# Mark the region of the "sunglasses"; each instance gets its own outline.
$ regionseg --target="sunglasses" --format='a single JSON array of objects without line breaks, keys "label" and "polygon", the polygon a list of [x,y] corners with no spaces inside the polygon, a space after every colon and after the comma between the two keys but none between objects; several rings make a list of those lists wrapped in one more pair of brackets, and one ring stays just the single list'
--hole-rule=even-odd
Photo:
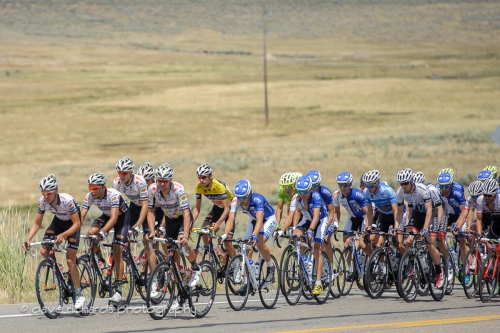
[{"label": "sunglasses", "polygon": [[294,189],[293,188],[293,186],[283,186],[283,189],[287,191]]},{"label": "sunglasses", "polygon": [[471,198],[476,199],[480,196],[477,195],[473,195],[472,197],[471,195]]},{"label": "sunglasses", "polygon": [[208,176],[198,176],[198,179],[204,180],[208,178]]},{"label": "sunglasses", "polygon": [[236,196],[237,198],[237,200],[242,201],[246,200],[248,197],[249,196]]},{"label": "sunglasses", "polygon": [[88,187],[90,191],[95,191],[99,190],[101,186],[99,185],[89,185]]},{"label": "sunglasses", "polygon": [[410,184],[410,182],[404,182],[400,183],[401,186],[405,186]]},{"label": "sunglasses", "polygon": [[484,194],[482,195],[486,198],[489,198],[495,196],[492,194]]},{"label": "sunglasses", "polygon": [[50,192],[43,192],[41,193],[43,197],[48,197],[56,192],[52,191]]},{"label": "sunglasses", "polygon": [[312,187],[314,188],[318,188],[319,186],[319,184],[313,184]]},{"label": "sunglasses", "polygon": [[124,176],[132,173],[130,172],[132,171],[118,171],[118,175],[120,176]]},{"label": "sunglasses", "polygon": [[298,194],[304,195],[308,194],[309,190],[297,190]]},{"label": "sunglasses", "polygon": [[172,180],[166,179],[158,179],[155,181],[159,184],[166,184],[170,182]]},{"label": "sunglasses", "polygon": [[345,188],[350,186],[350,184],[339,184],[337,185],[341,188]]},{"label": "sunglasses", "polygon": [[440,187],[439,185],[440,189],[446,189],[450,188],[450,185],[440,185]]},{"label": "sunglasses", "polygon": [[365,184],[366,188],[371,189],[377,186],[379,184],[374,184],[372,185],[366,185]]}]

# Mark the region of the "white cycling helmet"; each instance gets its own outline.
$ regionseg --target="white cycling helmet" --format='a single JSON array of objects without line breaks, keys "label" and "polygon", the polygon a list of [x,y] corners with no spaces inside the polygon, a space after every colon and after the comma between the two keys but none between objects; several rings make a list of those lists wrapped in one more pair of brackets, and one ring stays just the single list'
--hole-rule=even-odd
[{"label": "white cycling helmet", "polygon": [[381,177],[380,172],[377,170],[372,170],[363,174],[362,179],[362,183],[366,185],[371,185],[376,184],[380,181]]},{"label": "white cycling helmet", "polygon": [[127,171],[133,171],[134,167],[134,163],[128,156],[121,159],[116,163],[115,168],[118,171],[122,171],[120,172]]},{"label": "white cycling helmet", "polygon": [[478,180],[475,181],[469,184],[468,191],[471,196],[479,196],[483,194],[483,182]]},{"label": "white cycling helmet", "polygon": [[413,172],[409,167],[398,172],[396,179],[398,183],[412,182],[414,177],[414,173]]},{"label": "white cycling helmet", "polygon": [[492,179],[488,179],[483,182],[483,196],[484,194],[489,195],[493,195],[497,193],[498,192],[498,188],[499,186],[496,180]]},{"label": "white cycling helmet", "polygon": [[199,166],[196,171],[197,176],[209,176],[212,174],[213,170],[210,164],[206,163]]},{"label": "white cycling helmet", "polygon": [[146,162],[138,168],[137,173],[137,174],[142,176],[145,180],[149,180],[154,179],[155,173],[155,171],[153,167],[149,162]]},{"label": "white cycling helmet", "polygon": [[171,180],[172,179],[174,175],[174,171],[171,166],[167,163],[164,163],[158,167],[155,174],[157,179],[167,179]]},{"label": "white cycling helmet", "polygon": [[42,178],[40,182],[39,183],[39,187],[40,191],[53,191],[57,189],[58,187],[58,182],[56,178],[53,174],[50,174],[43,178]]},{"label": "white cycling helmet", "polygon": [[106,183],[106,177],[101,173],[96,173],[98,174],[93,174],[89,177],[88,181],[88,185],[93,185],[91,184],[98,185],[105,185]]},{"label": "white cycling helmet", "polygon": [[419,171],[414,174],[414,179],[415,183],[424,183],[425,181],[425,176],[423,172]]}]

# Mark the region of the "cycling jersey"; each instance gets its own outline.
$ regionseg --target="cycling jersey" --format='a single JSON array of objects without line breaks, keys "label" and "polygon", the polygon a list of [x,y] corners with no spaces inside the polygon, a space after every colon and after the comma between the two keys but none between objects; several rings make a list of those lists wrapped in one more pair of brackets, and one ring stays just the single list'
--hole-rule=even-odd
[{"label": "cycling jersey", "polygon": [[306,207],[301,197],[297,194],[294,196],[290,205],[290,211],[294,211],[298,208],[306,219],[312,221],[313,214],[315,208],[320,208],[320,214],[319,218],[320,220],[328,216],[328,212],[320,194],[315,191],[311,191],[310,194],[307,205]]},{"label": "cycling jersey", "polygon": [[213,179],[211,188],[207,189],[200,183],[196,186],[195,192],[197,199],[201,199],[202,194],[214,203],[213,204],[221,208],[223,208],[222,200],[228,199],[228,202],[232,202],[233,196],[229,189],[227,188],[226,184],[216,179]]},{"label": "cycling jersey", "polygon": [[332,193],[328,187],[321,185],[320,185],[318,189],[318,191],[320,194],[324,203],[327,207],[331,204],[333,204],[333,200]]},{"label": "cycling jersey", "polygon": [[248,209],[245,208],[236,197],[232,200],[230,208],[230,212],[236,213],[239,207],[243,213],[253,219],[256,219],[256,214],[259,210],[264,212],[264,220],[267,220],[269,217],[274,216],[275,212],[274,209],[265,198],[264,196],[258,193],[252,193],[250,199],[250,203]]},{"label": "cycling jersey", "polygon": [[476,202],[477,202],[476,212],[479,214],[490,214],[494,217],[500,217],[500,193],[497,193],[494,198],[493,203],[493,208],[492,210],[484,200],[484,196],[482,196],[482,195],[478,197]]},{"label": "cycling jersey", "polygon": [[119,177],[115,178],[113,182],[113,188],[117,190],[128,197],[131,202],[139,206],[141,205],[141,201],[147,201],[148,199],[147,188],[147,184],[145,180],[142,176],[138,175],[132,174],[132,180],[130,185],[126,185],[121,181]]},{"label": "cycling jersey", "polygon": [[399,188],[396,194],[398,207],[399,206],[403,205],[404,201],[408,201],[408,207],[413,209],[415,211],[421,212],[425,212],[425,203],[431,202],[431,195],[429,191],[425,185],[421,183],[413,183],[414,188],[412,193],[405,193],[402,187]]},{"label": "cycling jersey", "polygon": [[386,184],[380,183],[378,186],[377,192],[373,193],[369,193],[369,189],[365,188],[364,191],[364,196],[367,203],[374,203],[375,205],[382,214],[393,214],[392,205],[393,204],[397,203],[396,195],[394,191],[391,187]]},{"label": "cycling jersey", "polygon": [[38,213],[43,214],[47,210],[54,214],[59,220],[66,221],[71,221],[71,215],[79,211],[79,206],[71,195],[64,193],[57,193],[57,204],[55,210],[54,207],[45,201],[43,196],[40,197],[38,205]]},{"label": "cycling jersey", "polygon": [[171,219],[174,219],[179,216],[183,215],[183,211],[190,208],[184,188],[180,183],[172,181],[171,184],[170,189],[165,198],[161,191],[158,187],[156,183],[152,183],[148,188],[148,208],[153,209],[157,204],[164,212],[165,216]]},{"label": "cycling jersey", "polygon": [[465,204],[465,209],[467,210],[472,209],[476,209],[477,207],[477,197],[475,200],[470,196],[469,196],[466,201]]},{"label": "cycling jersey", "polygon": [[294,188],[292,195],[287,195],[285,191],[283,186],[280,186],[278,193],[278,202],[283,202],[287,204],[290,204],[292,199],[295,194],[297,194],[297,190]]},{"label": "cycling jersey", "polygon": [[340,204],[346,209],[349,215],[356,218],[361,217],[365,215],[362,208],[366,206],[366,202],[365,198],[363,194],[360,190],[356,188],[352,188],[346,198],[340,191],[340,190],[334,192],[333,202],[335,207],[339,207]]},{"label": "cycling jersey", "polygon": [[121,213],[126,213],[128,209],[129,205],[127,201],[123,198],[120,192],[113,188],[105,188],[105,194],[103,199],[97,199],[93,198],[91,191],[86,196],[83,205],[83,209],[89,210],[91,205],[94,204],[106,215],[110,217],[112,208],[118,208]]},{"label": "cycling jersey", "polygon": [[448,214],[460,214],[460,206],[467,204],[464,195],[464,193],[459,191],[458,189],[452,188],[448,196],[448,197],[441,195],[444,200],[443,201],[446,206]]}]

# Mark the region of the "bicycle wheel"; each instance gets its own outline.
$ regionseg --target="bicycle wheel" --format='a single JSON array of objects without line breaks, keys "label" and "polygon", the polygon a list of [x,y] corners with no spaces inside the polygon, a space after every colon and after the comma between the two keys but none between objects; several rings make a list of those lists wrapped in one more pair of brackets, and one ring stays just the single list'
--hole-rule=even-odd
[{"label": "bicycle wheel", "polygon": [[[367,291],[365,289],[365,280],[364,282],[365,276],[364,272],[366,269],[367,261],[370,259],[365,255],[361,255],[357,257],[360,262],[361,270],[362,271],[358,271],[357,274],[356,284],[359,290],[363,291]],[[361,261],[365,260],[364,261],[364,262]]]},{"label": "bicycle wheel", "polygon": [[313,281],[320,281],[323,290],[317,295],[313,295],[313,296],[319,304],[324,304],[327,300],[329,296],[331,289],[331,266],[329,258],[325,252],[321,252],[322,260],[321,276],[319,279],[317,276],[317,262],[315,259],[313,262]]},{"label": "bicycle wheel", "polygon": [[212,264],[206,260],[199,263],[198,265],[202,272],[198,284],[190,289],[192,304],[193,304],[194,312],[193,312],[195,317],[200,318],[204,317],[210,310],[213,304],[215,296],[216,290],[216,279],[215,270]]},{"label": "bicycle wheel", "polygon": [[[302,294],[306,300],[312,300],[313,298],[312,291],[312,287],[308,285],[304,274],[302,293]],[[312,256],[311,249],[306,249],[304,252],[304,256],[308,258],[311,256],[312,259]]]},{"label": "bicycle wheel", "polygon": [[304,281],[304,273],[298,257],[296,252],[291,252],[287,257],[284,262],[283,268],[283,272],[281,282],[283,293],[288,304],[293,306],[297,304],[301,297],[302,293],[302,288]]},{"label": "bicycle wheel", "polygon": [[383,293],[388,279],[389,269],[387,264],[389,259],[386,253],[384,248],[380,248],[375,251],[371,255],[367,265],[365,272],[366,291],[372,299],[376,299],[380,297]]},{"label": "bicycle wheel", "polygon": [[447,271],[447,276],[445,276],[447,279],[447,287],[445,291],[445,295],[450,295],[453,291],[455,282],[455,278],[456,272],[455,267],[454,258],[452,258],[452,253],[450,253],[450,255],[447,261],[448,270]]},{"label": "bicycle wheel", "polygon": [[[278,270],[278,264],[276,258],[271,254],[271,260],[274,265],[274,277],[271,283],[269,284],[266,283],[261,287],[259,287],[259,296],[264,307],[270,309],[274,307],[277,301],[279,296],[280,276]],[[263,258],[260,263],[260,269],[258,282],[260,286],[263,284],[267,277],[268,269],[267,262]]]},{"label": "bicycle wheel", "polygon": [[480,266],[478,275],[479,283],[479,296],[482,302],[485,303],[489,302],[493,295],[497,287],[498,280],[497,275],[493,277],[493,272],[496,268],[497,272],[499,267],[495,267],[496,257],[496,253],[489,253]]},{"label": "bicycle wheel", "polygon": [[342,294],[344,290],[346,282],[345,280],[346,272],[346,266],[344,258],[341,250],[337,248],[333,248],[332,276],[331,295],[334,298],[339,298]]},{"label": "bicycle wheel", "polygon": [[[169,263],[164,261],[159,263],[153,270],[150,275],[150,278],[147,285],[146,294],[146,303],[148,310],[148,312],[152,319],[157,320],[164,318],[169,311],[174,299],[174,276]],[[157,294],[154,293],[156,290]]]},{"label": "bicycle wheel", "polygon": [[49,318],[54,319],[58,317],[63,309],[63,291],[61,287],[60,277],[57,276],[57,270],[55,270],[54,265],[49,259],[44,259],[38,266],[36,272],[36,294],[41,311]]},{"label": "bicycle wheel", "polygon": [[[137,291],[145,302],[146,298],[146,291],[150,273],[149,264],[146,264],[146,268],[145,272],[141,274],[141,277],[136,279],[135,282],[135,287]],[[156,264],[157,266],[160,262],[164,261],[164,257],[162,253],[158,250],[155,249],[154,251],[156,255]],[[144,249],[142,249],[139,254],[139,258],[141,258],[144,252]]]},{"label": "bicycle wheel", "polygon": [[416,256],[412,251],[407,251],[401,258],[399,267],[398,268],[398,275],[397,282],[401,295],[406,302],[413,302],[418,294],[420,277],[420,272]]},{"label": "bicycle wheel", "polygon": [[[281,255],[279,267],[280,281],[283,281],[283,269],[284,263],[290,253],[294,251],[294,247],[292,244],[288,244],[283,251]],[[285,290],[283,288],[283,284],[280,284],[280,288],[283,295],[285,292]]]},{"label": "bicycle wheel", "polygon": [[443,272],[444,282],[441,288],[436,287],[435,280],[436,274],[433,262],[430,257],[430,253],[427,253],[427,261],[431,272],[434,277],[434,281],[430,281],[429,286],[429,290],[432,297],[436,301],[441,301],[443,298],[446,292],[448,281],[447,272],[448,274],[448,266],[447,261],[442,253],[439,253],[440,257],[440,267]]},{"label": "bicycle wheel", "polygon": [[233,310],[238,311],[242,310],[246,304],[248,297],[248,292],[250,288],[247,283],[249,283],[248,279],[249,273],[248,268],[243,260],[243,256],[239,254],[230,259],[228,264],[228,268],[226,272],[225,290],[227,299],[229,304]]},{"label": "bicycle wheel", "polygon": [[476,259],[476,250],[470,249],[466,255],[464,264],[462,268],[463,274],[463,286],[466,297],[470,299],[474,298],[477,293],[478,287],[478,273],[480,264],[480,260]]},{"label": "bicycle wheel", "polygon": [[94,302],[95,292],[95,287],[96,285],[94,281],[94,274],[87,262],[88,261],[82,260],[77,260],[77,265],[79,273],[81,291],[86,300],[80,312],[81,315],[85,316],[90,314]]},{"label": "bicycle wheel", "polygon": [[[135,265],[126,257],[122,255],[123,272],[122,276],[118,279],[116,275],[116,262],[113,256],[112,268],[108,277],[107,282],[109,286],[111,286],[109,293],[110,299],[117,292],[119,287],[121,287],[121,293],[122,297],[120,302],[116,303],[111,303],[116,309],[120,309],[128,306],[132,297],[134,290],[135,279],[133,277],[133,269],[132,265]],[[117,284],[117,281],[121,281],[120,285]]]},{"label": "bicycle wheel", "polygon": [[342,252],[346,267],[345,287],[342,293],[342,296],[345,296],[349,294],[352,288],[354,281],[356,277],[357,271],[351,247],[346,247]]}]

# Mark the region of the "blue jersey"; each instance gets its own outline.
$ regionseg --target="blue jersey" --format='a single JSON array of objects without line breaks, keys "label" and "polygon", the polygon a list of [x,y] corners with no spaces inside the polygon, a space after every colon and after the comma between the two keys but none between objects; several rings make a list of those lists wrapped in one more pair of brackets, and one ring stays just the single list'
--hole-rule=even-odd
[{"label": "blue jersey", "polygon": [[333,200],[332,193],[326,186],[320,185],[318,191],[320,194],[324,203],[327,207],[331,204],[333,204]]},{"label": "blue jersey", "polygon": [[341,192],[338,197],[339,204],[343,206],[347,211],[349,215],[355,217],[360,217],[365,215],[362,208],[366,206],[366,201],[363,192],[356,188],[352,188],[346,198]]},{"label": "blue jersey", "polygon": [[458,187],[453,187],[453,185],[450,193],[448,197],[442,196],[444,199],[444,204],[446,205],[448,214],[460,214],[460,206],[463,205],[465,206],[466,201],[465,198],[464,193],[460,191]]},{"label": "blue jersey", "polygon": [[364,196],[367,203],[374,203],[380,212],[384,214],[394,214],[391,204],[396,204],[397,200],[396,195],[393,189],[385,183],[379,183],[378,189],[376,193],[370,193],[366,187],[364,190]]},{"label": "blue jersey", "polygon": [[290,211],[294,211],[298,208],[306,218],[311,221],[314,216],[314,209],[319,208],[320,210],[320,214],[319,218],[320,220],[328,216],[328,211],[319,192],[315,191],[311,191],[307,204],[307,208],[301,198],[298,194],[294,195],[290,207]]},{"label": "blue jersey", "polygon": [[231,203],[230,212],[236,212],[239,207],[243,213],[249,216],[254,219],[256,219],[256,214],[259,210],[264,212],[264,220],[267,220],[269,217],[274,216],[275,212],[274,209],[265,198],[263,195],[256,193],[252,193],[250,199],[250,203],[248,209],[242,206],[235,196]]}]

